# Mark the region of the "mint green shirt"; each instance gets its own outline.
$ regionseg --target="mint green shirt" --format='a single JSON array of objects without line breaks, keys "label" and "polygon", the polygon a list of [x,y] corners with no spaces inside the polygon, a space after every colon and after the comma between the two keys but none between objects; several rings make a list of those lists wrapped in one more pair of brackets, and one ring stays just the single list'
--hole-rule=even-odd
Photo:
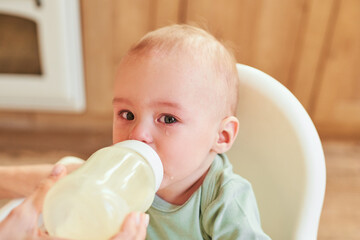
[{"label": "mint green shirt", "polygon": [[225,155],[221,154],[216,156],[202,185],[191,197],[185,204],[179,206],[171,204],[156,196],[151,208],[147,211],[150,216],[150,221],[147,232],[147,239],[169,239],[173,240],[204,239],[219,239],[223,240],[228,239],[261,240],[270,239],[263,231],[261,227],[257,205],[251,185],[247,180],[233,173],[231,164]]}]

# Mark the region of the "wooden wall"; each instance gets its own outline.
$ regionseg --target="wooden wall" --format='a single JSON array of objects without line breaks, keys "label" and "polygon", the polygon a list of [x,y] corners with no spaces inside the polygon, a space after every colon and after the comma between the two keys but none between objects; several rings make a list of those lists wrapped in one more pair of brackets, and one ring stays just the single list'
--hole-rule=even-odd
[{"label": "wooden wall", "polygon": [[275,77],[292,91],[309,112],[322,137],[360,137],[360,41],[360,1],[353,0],[218,0],[82,0],[81,3],[87,103],[87,111],[82,114],[56,114],[52,113],[0,111],[0,128],[50,130],[111,131],[112,115],[111,111],[112,85],[116,65],[129,47],[148,31],[173,23],[195,23],[206,28],[217,37],[234,47],[238,62],[253,66]]}]

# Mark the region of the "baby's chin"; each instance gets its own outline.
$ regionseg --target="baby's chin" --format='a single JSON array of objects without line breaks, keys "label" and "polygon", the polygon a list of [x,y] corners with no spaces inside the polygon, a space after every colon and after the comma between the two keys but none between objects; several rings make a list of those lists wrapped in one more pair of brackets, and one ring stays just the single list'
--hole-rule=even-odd
[{"label": "baby's chin", "polygon": [[171,185],[174,181],[174,177],[172,176],[170,176],[166,174],[164,174],[163,179],[158,190],[159,191],[164,189]]}]

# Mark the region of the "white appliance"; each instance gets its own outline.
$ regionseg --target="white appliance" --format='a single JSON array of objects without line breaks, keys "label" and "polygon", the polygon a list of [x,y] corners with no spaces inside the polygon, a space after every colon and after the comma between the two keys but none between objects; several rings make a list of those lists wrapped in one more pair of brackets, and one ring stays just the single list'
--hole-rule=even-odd
[{"label": "white appliance", "polygon": [[[0,72],[0,108],[6,109],[60,111],[65,112],[82,112],[85,108],[85,101],[83,69],[81,42],[80,12],[78,0],[0,0],[0,15],[18,17],[32,21],[36,24],[41,73],[12,73]],[[11,43],[1,43],[0,48],[8,48]],[[0,32],[0,38],[6,34],[4,27]]]}]

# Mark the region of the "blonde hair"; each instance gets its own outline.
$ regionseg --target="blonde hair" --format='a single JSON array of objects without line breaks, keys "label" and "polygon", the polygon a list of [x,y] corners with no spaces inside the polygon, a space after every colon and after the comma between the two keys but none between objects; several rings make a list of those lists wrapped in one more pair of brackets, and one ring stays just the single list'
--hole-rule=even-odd
[{"label": "blonde hair", "polygon": [[167,26],[148,33],[128,51],[127,56],[140,56],[147,53],[166,54],[172,53],[179,54],[186,52],[186,54],[191,55],[199,61],[209,64],[212,70],[214,70],[216,78],[220,82],[225,95],[226,95],[225,111],[229,114],[235,115],[237,106],[239,81],[238,74],[236,68],[236,62],[234,57],[228,49],[219,41],[213,36],[204,30],[200,28],[188,25],[179,25],[175,25]]}]

